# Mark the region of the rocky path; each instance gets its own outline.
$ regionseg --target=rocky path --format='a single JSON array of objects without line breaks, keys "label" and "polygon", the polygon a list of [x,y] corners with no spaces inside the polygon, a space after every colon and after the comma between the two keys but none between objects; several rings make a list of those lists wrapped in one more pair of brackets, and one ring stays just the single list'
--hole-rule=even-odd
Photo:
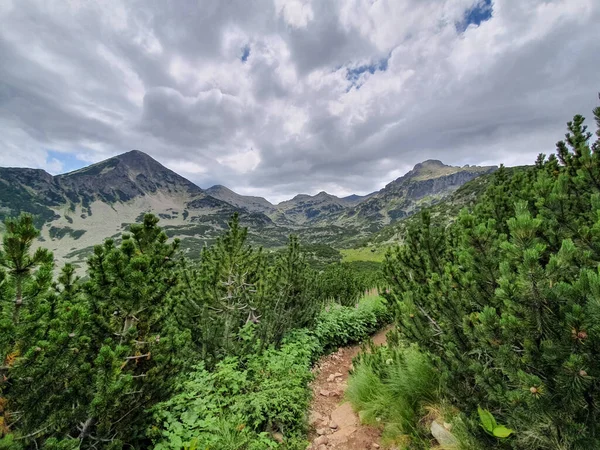
[{"label": "rocky path", "polygon": [[[309,437],[311,442],[309,450],[370,450],[380,448],[379,441],[381,433],[377,428],[361,425],[357,415],[353,411],[351,405],[343,399],[349,373],[352,367],[352,359],[360,352],[360,345],[341,348],[336,352],[322,358],[313,370],[318,373],[312,384],[313,396],[309,419],[310,425]],[[387,328],[377,333],[372,339],[377,346],[386,343]]]}]

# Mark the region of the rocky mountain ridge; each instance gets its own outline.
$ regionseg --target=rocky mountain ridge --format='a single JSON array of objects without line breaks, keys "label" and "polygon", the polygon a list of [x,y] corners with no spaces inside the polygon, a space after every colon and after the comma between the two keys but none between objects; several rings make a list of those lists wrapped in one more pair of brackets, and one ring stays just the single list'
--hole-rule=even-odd
[{"label": "rocky mountain ridge", "polygon": [[409,216],[421,209],[433,205],[446,197],[466,183],[480,176],[497,170],[497,166],[467,166],[459,167],[446,165],[437,160],[428,160],[414,166],[414,168],[406,174],[389,183],[383,188],[349,210],[337,219],[335,223],[341,225],[349,223],[362,224],[372,229],[386,225]]},{"label": "rocky mountain ridge", "polygon": [[42,232],[43,245],[51,249],[60,261],[77,261],[105,238],[120,236],[129,224],[140,219],[145,212],[152,212],[161,218],[161,224],[170,236],[182,238],[183,249],[198,253],[202,246],[213,241],[227,225],[227,221],[235,213],[239,214],[243,224],[249,226],[252,241],[266,247],[276,247],[284,244],[289,233],[296,233],[306,242],[341,246],[412,214],[419,209],[440,200],[468,181],[482,174],[494,171],[494,167],[450,167],[438,161],[426,161],[417,165],[405,175],[393,181],[377,192],[364,196],[354,195],[342,198],[323,192],[314,195],[300,194],[289,200],[273,205],[264,198],[241,195],[224,186],[217,185],[205,190],[171,170],[141,151],[134,150],[72,172],[54,176],[40,169],[0,168],[0,218],[25,212],[33,213]]}]

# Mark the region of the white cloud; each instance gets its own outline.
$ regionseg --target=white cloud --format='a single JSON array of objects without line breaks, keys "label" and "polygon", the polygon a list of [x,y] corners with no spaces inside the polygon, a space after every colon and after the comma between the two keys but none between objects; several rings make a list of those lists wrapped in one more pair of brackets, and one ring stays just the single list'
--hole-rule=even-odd
[{"label": "white cloud", "polygon": [[314,19],[314,14],[310,0],[275,0],[275,7],[278,15],[282,15],[288,25],[297,28],[305,28],[310,21]]},{"label": "white cloud", "polygon": [[492,19],[460,31],[466,13],[478,0],[259,0],[250,4],[244,0],[169,4],[160,1],[54,2],[23,0],[0,4],[0,129],[0,165],[27,165],[60,171],[60,162],[48,158],[48,147],[79,156],[80,160],[96,161],[134,148],[145,151],[202,186],[219,183],[240,191],[281,199],[299,192],[365,193],[379,188],[426,157],[457,164],[530,164],[538,151],[550,152],[563,134],[564,124],[575,113],[588,114],[597,103],[599,60],[595,57],[600,49],[595,26],[600,18],[598,1],[494,0]]},{"label": "white cloud", "polygon": [[260,156],[259,152],[251,148],[250,149],[240,150],[233,154],[230,154],[224,157],[216,158],[219,163],[233,169],[238,173],[245,174],[255,169],[260,162]]}]

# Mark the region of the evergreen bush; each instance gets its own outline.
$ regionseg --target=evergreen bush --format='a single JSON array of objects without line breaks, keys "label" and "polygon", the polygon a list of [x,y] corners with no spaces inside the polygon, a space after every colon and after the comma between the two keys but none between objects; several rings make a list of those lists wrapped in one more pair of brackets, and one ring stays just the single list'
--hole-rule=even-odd
[{"label": "evergreen bush", "polygon": [[[600,387],[596,381],[600,373],[600,301],[600,130],[594,143],[581,115],[568,124],[566,139],[557,143],[557,153],[547,158],[541,154],[534,167],[509,175],[502,168],[495,174],[493,183],[472,211],[463,211],[455,223],[447,227],[436,226],[425,211],[419,225],[409,228],[404,244],[386,254],[385,271],[390,287],[388,299],[395,309],[399,330],[404,338],[428,352],[441,373],[442,392],[445,398],[467,415],[473,435],[487,447],[526,449],[581,449],[600,448],[600,437],[598,430]],[[490,411],[497,420],[515,431],[509,438],[501,439],[488,435],[479,425],[478,408]],[[600,129],[600,107],[593,112]]]}]

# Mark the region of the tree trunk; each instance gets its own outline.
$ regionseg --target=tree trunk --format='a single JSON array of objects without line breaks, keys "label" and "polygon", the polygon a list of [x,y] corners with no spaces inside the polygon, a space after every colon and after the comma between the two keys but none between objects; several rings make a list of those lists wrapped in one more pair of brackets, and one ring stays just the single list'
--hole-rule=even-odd
[{"label": "tree trunk", "polygon": [[15,306],[13,314],[13,321],[16,325],[19,321],[19,316],[20,308],[21,308],[23,304],[22,281],[21,279],[17,279],[16,282],[16,293]]}]

